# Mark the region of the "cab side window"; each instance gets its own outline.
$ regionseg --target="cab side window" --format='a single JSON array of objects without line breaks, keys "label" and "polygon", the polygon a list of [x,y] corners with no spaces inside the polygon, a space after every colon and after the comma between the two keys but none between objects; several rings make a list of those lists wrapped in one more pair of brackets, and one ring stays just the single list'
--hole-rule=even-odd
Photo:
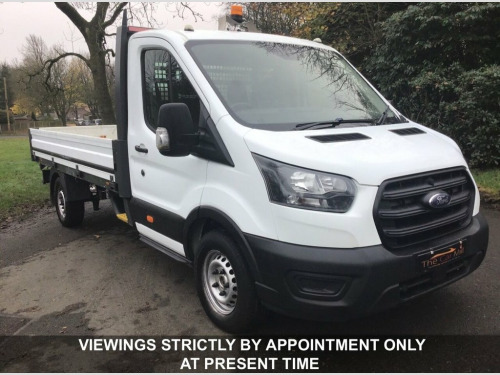
[{"label": "cab side window", "polygon": [[198,123],[200,111],[200,102],[199,97],[174,57],[167,50],[147,50],[143,52],[142,62],[143,85],[144,89],[143,96],[145,121],[150,128],[155,129],[158,127],[158,111],[161,105],[167,103],[185,103],[189,108],[194,124]]}]

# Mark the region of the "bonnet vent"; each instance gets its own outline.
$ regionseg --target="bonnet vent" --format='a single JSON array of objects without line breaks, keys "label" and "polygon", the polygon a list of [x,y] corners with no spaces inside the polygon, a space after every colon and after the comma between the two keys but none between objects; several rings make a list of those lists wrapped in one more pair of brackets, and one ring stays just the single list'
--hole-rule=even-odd
[{"label": "bonnet vent", "polygon": [[413,127],[411,128],[406,128],[390,130],[390,131],[402,136],[421,134],[427,133],[426,132],[418,128]]},{"label": "bonnet vent", "polygon": [[347,133],[343,134],[337,134],[317,136],[313,136],[307,137],[315,141],[323,143],[329,143],[338,142],[353,141],[371,139],[371,138],[363,134],[357,133]]}]

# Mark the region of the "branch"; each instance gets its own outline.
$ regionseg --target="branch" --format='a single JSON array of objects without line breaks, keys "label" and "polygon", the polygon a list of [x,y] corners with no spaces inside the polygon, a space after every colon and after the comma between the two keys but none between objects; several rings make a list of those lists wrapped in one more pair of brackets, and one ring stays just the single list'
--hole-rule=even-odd
[{"label": "branch", "polygon": [[103,23],[106,17],[106,15],[109,5],[109,3],[105,2],[98,2],[96,8],[95,14],[90,23],[95,25],[99,25]]},{"label": "branch", "polygon": [[127,4],[127,2],[121,2],[114,10],[114,11],[109,20],[103,23],[103,29],[105,29],[109,26],[113,24],[121,13],[122,9],[123,10]]},{"label": "branch", "polygon": [[111,53],[112,56],[115,57],[115,53],[113,49],[107,49],[103,51],[100,53],[107,55],[109,53]]},{"label": "branch", "polygon": [[144,15],[146,19],[147,24],[150,25],[151,25],[151,22],[148,16],[147,5],[148,4],[141,3],[141,4],[143,8]]},{"label": "branch", "polygon": [[195,11],[190,7],[189,2],[179,2],[177,7],[177,11],[178,15],[182,18],[184,18],[184,13],[186,9],[189,11],[194,18],[196,23],[199,17],[203,22],[204,19],[201,13]]},{"label": "branch", "polygon": [[[173,18],[178,17],[184,20],[185,16],[185,12],[188,11],[193,17],[195,22],[198,22],[198,19],[204,21],[203,15],[192,8],[189,2],[168,2],[165,6],[166,10],[172,13],[176,13],[178,15]],[[169,5],[173,5],[171,4],[175,5],[175,10],[171,10],[169,9]],[[231,3],[226,3],[229,4]]]},{"label": "branch", "polygon": [[84,37],[86,40],[87,38],[86,27],[88,23],[79,13],[73,6],[68,3],[62,2],[56,2],[55,4],[57,8],[63,12],[71,21],[78,29]]},{"label": "branch", "polygon": [[79,58],[84,61],[89,68],[90,68],[88,60],[83,55],[76,53],[72,53],[68,52],[60,55],[55,58],[45,61],[40,71],[37,72],[33,74],[29,74],[30,79],[35,76],[42,73],[45,70],[47,70],[47,74],[46,78],[44,82],[45,86],[51,91],[53,91],[54,90],[50,89],[49,81],[51,77],[52,67],[60,60],[70,56],[74,56]]},{"label": "branch", "polygon": [[81,54],[72,52],[65,52],[53,59],[51,59],[47,60],[44,64],[44,69],[47,64],[48,63],[52,62],[52,64],[50,64],[49,68],[60,60],[67,57],[72,56],[77,57],[85,62],[88,67],[89,61],[89,60]]}]

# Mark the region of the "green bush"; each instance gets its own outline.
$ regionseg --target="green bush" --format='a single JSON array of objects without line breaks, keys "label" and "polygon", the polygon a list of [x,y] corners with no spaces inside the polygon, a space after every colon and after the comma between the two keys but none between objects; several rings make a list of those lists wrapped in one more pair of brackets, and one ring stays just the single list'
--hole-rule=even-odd
[{"label": "green bush", "polygon": [[392,99],[395,106],[411,119],[438,130],[454,138],[460,146],[472,167],[494,167],[500,165],[500,128],[498,117],[500,110],[499,92],[500,82],[500,56],[498,52],[500,3],[419,3],[392,15],[382,25],[384,40],[366,62],[365,69],[368,75],[388,98]]},{"label": "green bush", "polygon": [[444,120],[439,129],[456,139],[464,152],[465,157],[470,161],[471,165],[480,167],[495,166],[500,165],[500,126],[498,117],[500,112],[499,92],[500,82],[500,66],[495,64],[490,66],[465,72],[458,77],[456,81],[457,101],[450,103],[443,103]]}]

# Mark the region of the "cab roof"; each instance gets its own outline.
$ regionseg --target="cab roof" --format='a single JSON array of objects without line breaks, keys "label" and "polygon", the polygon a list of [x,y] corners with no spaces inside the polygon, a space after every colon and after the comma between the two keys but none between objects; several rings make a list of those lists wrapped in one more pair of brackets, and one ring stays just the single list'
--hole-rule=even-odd
[{"label": "cab roof", "polygon": [[174,31],[166,29],[150,29],[138,32],[133,37],[142,37],[146,36],[157,37],[164,39],[178,42],[184,44],[188,41],[194,40],[249,41],[255,41],[281,43],[301,45],[305,45],[315,47],[331,48],[320,43],[308,40],[284,36],[270,34],[245,32],[227,31],[199,30],[191,31],[180,30]]}]

